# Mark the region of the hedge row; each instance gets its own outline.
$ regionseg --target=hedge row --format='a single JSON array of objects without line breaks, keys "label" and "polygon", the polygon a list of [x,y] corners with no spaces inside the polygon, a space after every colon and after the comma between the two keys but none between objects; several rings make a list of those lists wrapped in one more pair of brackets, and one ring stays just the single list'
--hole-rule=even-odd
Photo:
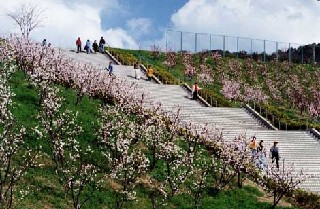
[{"label": "hedge row", "polygon": [[320,130],[320,125],[314,123],[306,118],[299,120],[295,120],[288,117],[286,113],[273,106],[267,104],[261,105],[262,106],[255,104],[257,105],[251,105],[252,108],[255,108],[256,111],[260,113],[261,111],[261,115],[267,119],[277,128],[281,130],[306,130],[312,128],[316,128],[314,129]]}]

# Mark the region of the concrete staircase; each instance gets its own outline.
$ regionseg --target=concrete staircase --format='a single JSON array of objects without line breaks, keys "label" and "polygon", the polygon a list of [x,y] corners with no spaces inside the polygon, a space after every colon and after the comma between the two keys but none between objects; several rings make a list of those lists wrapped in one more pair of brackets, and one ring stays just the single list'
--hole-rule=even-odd
[{"label": "concrete staircase", "polygon": [[[134,79],[134,72],[132,66],[114,65],[114,74],[119,77],[123,78],[130,82],[138,83],[149,95],[148,99],[155,102],[161,102],[165,110],[171,111],[175,108],[180,107],[181,115],[181,119],[188,121],[192,121],[196,123],[203,123],[214,124],[217,128],[221,128],[223,134],[227,139],[231,140],[240,134],[246,134],[247,137],[256,136],[257,140],[264,140],[265,144],[269,148],[274,141],[278,141],[280,152],[281,160],[287,163],[294,163],[295,169],[306,169],[304,173],[311,173],[317,175],[299,186],[305,190],[320,193],[320,145],[316,139],[304,131],[277,131],[269,130],[261,125],[258,121],[249,115],[243,108],[238,108],[205,107],[195,101],[190,99],[191,94],[179,85],[167,85],[157,84],[146,80],[145,74],[141,73],[141,80]],[[90,62],[101,67],[101,69],[105,68],[108,64],[110,59],[104,55],[100,54],[89,54],[81,53],[79,54],[67,52],[68,56],[73,57],[78,60],[83,61]]]}]

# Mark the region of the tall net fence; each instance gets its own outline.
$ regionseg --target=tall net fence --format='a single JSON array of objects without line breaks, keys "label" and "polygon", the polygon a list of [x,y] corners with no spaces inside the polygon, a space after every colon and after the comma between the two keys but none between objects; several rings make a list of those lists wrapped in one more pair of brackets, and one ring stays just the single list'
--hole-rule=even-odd
[{"label": "tall net fence", "polygon": [[185,32],[170,30],[166,30],[165,47],[162,49],[166,51],[198,53],[197,52],[209,51],[221,54],[223,56],[245,58],[250,58],[264,62],[275,60],[282,61],[287,61],[291,63],[320,63],[320,44],[314,44],[306,45],[294,43],[279,42],[275,41],[265,40],[231,36],[200,33]]}]

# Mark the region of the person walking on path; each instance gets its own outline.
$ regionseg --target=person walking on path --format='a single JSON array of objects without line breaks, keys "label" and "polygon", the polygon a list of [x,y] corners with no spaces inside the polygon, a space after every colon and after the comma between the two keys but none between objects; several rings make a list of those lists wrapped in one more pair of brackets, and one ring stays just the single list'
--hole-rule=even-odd
[{"label": "person walking on path", "polygon": [[82,43],[80,37],[78,37],[77,41],[76,39],[77,53],[78,53],[82,51],[81,47],[82,49]]},{"label": "person walking on path", "polygon": [[258,161],[258,167],[261,169],[263,169],[267,167],[266,156],[266,150],[263,143],[265,141],[261,140],[258,145],[257,149]]},{"label": "person walking on path", "polygon": [[275,141],[273,146],[272,146],[270,150],[272,162],[273,164],[275,160],[276,162],[276,167],[279,168],[279,158],[280,160],[279,152],[279,148],[277,146],[278,142],[276,141]]},{"label": "person walking on path", "polygon": [[249,148],[251,151],[252,158],[254,158],[256,156],[257,152],[257,146],[258,146],[256,141],[256,137],[254,136],[253,135],[252,139],[249,144]]},{"label": "person walking on path", "polygon": [[193,85],[192,89],[192,93],[193,97],[192,98],[193,100],[197,100],[198,98],[199,89],[200,90],[202,89],[199,87],[197,82]]},{"label": "person walking on path", "polygon": [[134,75],[135,79],[138,79],[139,81],[140,77],[140,66],[138,62],[136,62],[133,67],[134,69],[135,77]]},{"label": "person walking on path", "polygon": [[153,76],[153,67],[152,69],[151,65],[148,65],[147,71],[147,75],[148,81],[152,81],[151,80]]},{"label": "person walking on path", "polygon": [[102,36],[99,42],[99,48],[101,53],[104,53],[104,46],[106,43],[106,42]]},{"label": "person walking on path", "polygon": [[98,45],[96,39],[93,44],[92,45],[92,46],[94,53],[98,52],[99,48],[98,50]]},{"label": "person walking on path", "polygon": [[113,75],[113,65],[111,60],[109,63],[108,69],[110,77],[111,76]]}]

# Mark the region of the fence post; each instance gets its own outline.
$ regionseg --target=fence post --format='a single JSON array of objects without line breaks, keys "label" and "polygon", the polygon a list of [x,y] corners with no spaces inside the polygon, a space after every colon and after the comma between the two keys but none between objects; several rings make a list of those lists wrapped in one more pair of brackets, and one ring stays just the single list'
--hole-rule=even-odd
[{"label": "fence post", "polygon": [[239,37],[237,37],[237,58],[239,58]]},{"label": "fence post", "polygon": [[211,51],[212,45],[212,37],[210,33],[210,46],[209,51]]},{"label": "fence post", "polygon": [[165,43],[166,41],[165,45],[165,49],[166,51],[165,52],[167,53],[167,48],[168,48],[167,44],[168,46],[167,41],[167,29],[165,32]]},{"label": "fence post", "polygon": [[313,65],[315,62],[315,44],[313,44]]},{"label": "fence post", "polygon": [[291,64],[291,43],[289,43],[289,64]]},{"label": "fence post", "polygon": [[304,58],[303,55],[303,47],[305,46],[302,46],[301,49],[301,60],[303,65],[304,60],[302,59]]},{"label": "fence post", "polygon": [[263,61],[266,62],[266,40],[264,40],[263,43],[264,50],[263,55]]},{"label": "fence post", "polygon": [[250,55],[252,60],[253,48],[253,41],[254,40],[250,39],[251,41],[250,46],[251,44],[250,48],[251,46],[250,50]]},{"label": "fence post", "polygon": [[278,42],[276,42],[276,60],[279,61],[278,47]]},{"label": "fence post", "polygon": [[182,46],[183,42],[183,34],[181,30],[180,35],[180,53],[182,53],[182,48],[183,50]]},{"label": "fence post", "polygon": [[225,40],[226,36],[224,34],[223,36],[223,57],[225,57]]},{"label": "fence post", "polygon": [[197,35],[199,34],[195,33],[195,54],[197,51]]}]

